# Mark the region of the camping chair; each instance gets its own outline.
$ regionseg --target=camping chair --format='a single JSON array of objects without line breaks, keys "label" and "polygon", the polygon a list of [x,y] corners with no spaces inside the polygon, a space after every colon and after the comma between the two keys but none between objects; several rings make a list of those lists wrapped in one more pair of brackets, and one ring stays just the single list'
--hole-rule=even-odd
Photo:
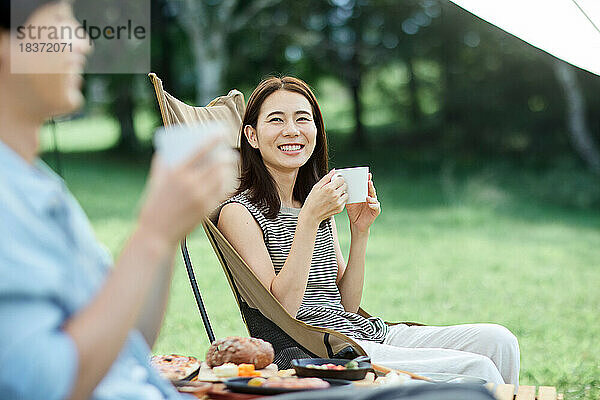
[{"label": "camping chair", "polygon": [[[290,368],[291,360],[295,358],[320,357],[327,358],[353,358],[360,355],[366,355],[364,349],[349,337],[334,330],[311,326],[292,317],[261,282],[216,226],[218,218],[218,210],[203,221],[202,225],[220,263],[233,293],[250,336],[260,338],[271,343],[275,351],[275,362],[279,368]],[[223,119],[232,125],[230,142],[234,147],[239,148],[242,116],[245,108],[242,94],[234,89],[228,95],[217,98],[206,107],[195,107],[187,105],[164,91],[161,80],[153,73],[148,75],[154,86],[162,117],[165,126],[175,124],[200,123],[216,119]],[[198,289],[192,264],[184,239],[180,245],[191,285],[210,341],[214,341],[214,336]],[[360,308],[359,313],[367,318],[371,316]]]}]

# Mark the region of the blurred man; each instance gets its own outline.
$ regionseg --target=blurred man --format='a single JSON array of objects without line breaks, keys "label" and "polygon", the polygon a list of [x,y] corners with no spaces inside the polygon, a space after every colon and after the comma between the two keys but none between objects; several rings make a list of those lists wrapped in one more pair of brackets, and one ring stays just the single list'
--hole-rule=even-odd
[{"label": "blurred man", "polygon": [[10,399],[153,399],[178,398],[179,394],[149,366],[149,349],[156,340],[165,310],[177,243],[225,196],[226,179],[235,163],[205,157],[214,142],[181,166],[171,169],[164,167],[158,158],[154,160],[146,195],[135,230],[114,264],[95,238],[85,215],[62,181],[38,157],[38,135],[41,125],[50,117],[73,112],[83,104],[81,73],[90,48],[86,39],[72,39],[72,49],[50,57],[40,53],[35,59],[39,66],[59,74],[11,74],[10,56],[17,25],[78,27],[69,1],[12,1],[17,21],[10,21],[10,0],[0,0],[0,366],[0,397]]}]

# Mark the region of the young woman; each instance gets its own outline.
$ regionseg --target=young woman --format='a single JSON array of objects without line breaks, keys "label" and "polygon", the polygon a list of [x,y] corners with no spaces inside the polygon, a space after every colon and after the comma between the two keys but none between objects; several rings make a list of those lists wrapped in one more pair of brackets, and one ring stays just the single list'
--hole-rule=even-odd
[{"label": "young woman", "polygon": [[[388,328],[380,318],[366,319],[357,314],[363,291],[366,250],[370,227],[381,211],[372,177],[369,176],[367,202],[345,205],[347,198],[345,181],[333,170],[328,172],[327,143],[322,115],[315,97],[308,86],[301,80],[292,77],[268,78],[260,83],[250,97],[243,121],[241,151],[242,172],[240,185],[236,193],[221,209],[218,226],[263,283],[291,315],[308,324],[337,330],[355,339],[377,363],[410,371],[446,372],[474,375],[496,383],[518,383],[519,351],[517,340],[506,328],[491,324],[462,325],[444,327],[395,325]],[[334,217],[345,208],[349,217],[351,240],[348,261],[344,260],[338,240]]]},{"label": "young woman", "polygon": [[[8,399],[177,399],[182,398],[171,385],[160,377],[149,365],[150,348],[156,340],[165,310],[172,273],[173,260],[179,240],[192,230],[203,217],[225,197],[224,179],[235,169],[235,162],[222,162],[206,156],[209,148],[203,150],[186,163],[174,169],[165,168],[158,159],[154,160],[148,187],[136,228],[115,264],[96,239],[85,215],[62,181],[38,157],[38,133],[45,120],[53,116],[71,113],[82,105],[81,73],[89,47],[86,39],[72,39],[72,50],[48,56],[44,52],[34,57],[40,70],[57,72],[49,75],[12,73],[10,60],[16,26],[21,24],[45,27],[78,26],[69,1],[19,0],[0,0],[0,238],[0,366],[0,397]],[[10,21],[11,5],[19,9],[12,10],[16,20]]]}]

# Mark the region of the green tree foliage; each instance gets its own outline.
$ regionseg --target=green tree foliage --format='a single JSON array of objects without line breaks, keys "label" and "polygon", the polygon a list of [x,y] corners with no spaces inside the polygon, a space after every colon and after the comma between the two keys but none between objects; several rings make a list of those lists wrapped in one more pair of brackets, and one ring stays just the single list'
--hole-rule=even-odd
[{"label": "green tree foliage", "polygon": [[[383,143],[399,144],[407,152],[427,152],[438,158],[501,157],[540,166],[548,166],[575,155],[569,139],[564,95],[553,71],[554,58],[446,1],[436,0],[310,0],[298,1],[254,0],[246,2],[231,0],[153,0],[161,14],[153,39],[153,69],[163,73],[167,87],[179,96],[197,103],[235,87],[247,94],[263,76],[280,73],[297,75],[314,85],[326,78],[335,81],[344,87],[351,100],[347,115],[353,120],[354,142],[379,146]],[[600,78],[573,67],[587,105],[585,117],[594,142],[600,143]],[[201,52],[189,30],[197,23],[206,46],[218,44],[220,67],[212,72],[219,82],[203,83],[198,65],[205,62],[214,67],[215,51]]]}]

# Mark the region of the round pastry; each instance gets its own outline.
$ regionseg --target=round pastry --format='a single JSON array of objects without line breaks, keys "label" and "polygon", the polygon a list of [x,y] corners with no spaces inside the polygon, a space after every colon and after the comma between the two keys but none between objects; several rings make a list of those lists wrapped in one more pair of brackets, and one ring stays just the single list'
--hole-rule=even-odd
[{"label": "round pastry", "polygon": [[215,367],[227,363],[241,364],[245,363],[254,365],[256,369],[262,369],[271,364],[274,358],[274,351],[272,345],[267,342],[257,338],[235,337],[228,337],[215,340],[209,348],[206,355],[206,362],[209,367]]},{"label": "round pastry", "polygon": [[166,379],[173,381],[183,380],[195,372],[200,368],[200,364],[196,358],[173,354],[168,355],[156,355],[151,357],[151,363],[160,373]]}]

